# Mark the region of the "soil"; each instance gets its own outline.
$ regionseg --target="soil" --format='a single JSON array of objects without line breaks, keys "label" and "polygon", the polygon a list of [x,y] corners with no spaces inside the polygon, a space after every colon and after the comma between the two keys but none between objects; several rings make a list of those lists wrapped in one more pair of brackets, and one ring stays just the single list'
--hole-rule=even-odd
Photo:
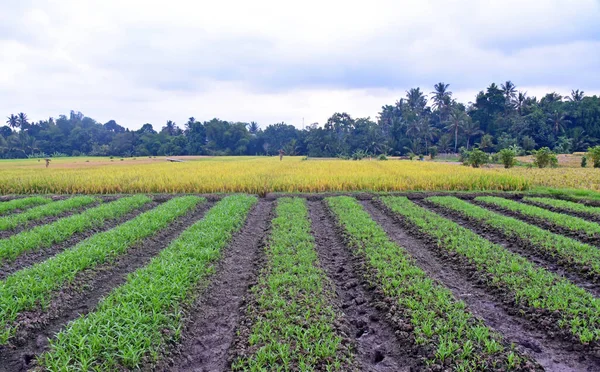
[{"label": "soil", "polygon": [[524,319],[506,311],[504,302],[496,297],[486,288],[472,279],[465,271],[463,266],[453,263],[440,254],[433,246],[425,241],[414,236],[414,231],[407,230],[405,222],[379,203],[364,202],[363,205],[373,218],[385,231],[391,239],[405,249],[414,259],[417,265],[431,277],[439,283],[450,289],[456,298],[466,303],[469,311],[475,316],[483,320],[485,324],[502,335],[507,342],[515,344],[521,353],[531,358],[547,371],[594,371],[600,368],[600,362],[592,356],[588,356],[581,352],[574,351],[571,342],[556,339]]},{"label": "soil", "polygon": [[48,349],[48,338],[52,337],[64,327],[66,323],[86,314],[94,309],[101,299],[113,289],[125,283],[128,274],[148,264],[150,260],[186,229],[199,220],[213,204],[209,202],[200,205],[193,211],[181,217],[155,235],[146,239],[130,248],[127,252],[113,261],[83,272],[76,276],[75,280],[54,293],[52,301],[46,310],[38,309],[21,314],[16,322],[21,326],[17,333],[6,346],[0,346],[0,372],[9,371],[20,371],[33,368],[36,356]]},{"label": "soil", "polygon": [[182,340],[155,369],[173,371],[224,371],[229,369],[228,353],[236,334],[236,327],[241,320],[246,305],[245,298],[250,287],[255,283],[261,262],[260,257],[273,211],[273,202],[260,200],[250,212],[245,226],[234,236],[217,265],[216,271],[209,285],[199,289],[199,296],[191,308],[186,311],[185,327],[182,333]]},{"label": "soil", "polygon": [[160,202],[156,199],[119,218],[106,221],[102,226],[97,227],[78,233],[74,234],[67,240],[49,247],[25,252],[12,261],[0,262],[0,280],[4,279],[11,274],[24,268],[43,261],[59,253],[96,234],[102,232],[107,231],[129,220],[134,218],[140,214],[154,208],[167,199],[159,198]]},{"label": "soil", "polygon": [[600,297],[600,283],[597,282],[597,276],[587,271],[580,265],[574,264],[567,261],[561,262],[557,257],[553,257],[550,253],[537,247],[518,237],[510,237],[503,234],[494,229],[483,226],[480,222],[468,218],[455,211],[435,205],[427,201],[423,201],[418,204],[443,216],[476,233],[486,239],[496,244],[500,245],[516,254],[524,257],[537,266],[566,278],[575,284],[585,289],[597,297]]},{"label": "soil", "polygon": [[600,216],[589,213],[579,212],[574,211],[567,209],[554,207],[533,201],[527,200],[520,200],[522,203],[535,206],[546,209],[553,212],[558,213],[569,215],[591,221],[595,222],[600,223]]},{"label": "soil", "polygon": [[338,299],[332,299],[343,312],[342,320],[349,329],[350,340],[355,346],[356,352],[355,359],[363,371],[411,371],[421,364],[419,357],[410,352],[413,346],[407,339],[398,339],[395,334],[393,325],[387,321],[387,315],[384,309],[387,305],[382,300],[380,294],[376,294],[368,283],[364,274],[364,264],[360,258],[354,256],[345,245],[335,226],[334,220],[322,201],[310,201],[309,208],[313,234],[320,263],[333,284]]}]

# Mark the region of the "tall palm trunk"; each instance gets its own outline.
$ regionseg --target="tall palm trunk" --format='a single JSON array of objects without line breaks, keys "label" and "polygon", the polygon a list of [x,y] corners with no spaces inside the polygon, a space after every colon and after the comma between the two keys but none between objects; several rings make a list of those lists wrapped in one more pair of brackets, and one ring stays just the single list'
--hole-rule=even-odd
[{"label": "tall palm trunk", "polygon": [[457,153],[457,143],[458,129],[458,125],[455,125],[455,153]]}]

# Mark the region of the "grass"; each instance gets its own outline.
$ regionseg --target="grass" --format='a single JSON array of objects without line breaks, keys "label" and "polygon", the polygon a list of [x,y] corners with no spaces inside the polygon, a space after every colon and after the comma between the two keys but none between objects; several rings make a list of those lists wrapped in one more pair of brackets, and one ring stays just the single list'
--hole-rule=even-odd
[{"label": "grass", "polygon": [[97,305],[96,310],[73,321],[50,342],[50,350],[39,357],[41,366],[50,370],[127,370],[140,368],[142,361],[155,361],[163,349],[179,338],[183,325],[183,308],[195,299],[194,289],[214,271],[214,265],[233,234],[241,228],[250,209],[258,200],[252,196],[236,195],[225,198],[219,202],[199,221],[185,231],[146,266],[129,275],[125,284],[115,289]]},{"label": "grass", "polygon": [[[584,267],[596,277],[600,277],[600,249],[591,245],[560,235],[551,232],[511,217],[505,216],[475,205],[454,197],[429,197],[428,200],[435,204],[452,210],[489,228],[496,230],[505,236],[518,238],[529,243],[536,249],[551,255],[560,263],[577,271],[581,271]],[[498,203],[505,205],[519,204],[528,208],[537,208],[515,202],[505,203],[502,198],[490,197],[477,197],[476,200]],[[563,216],[565,226],[573,216]],[[549,213],[553,212],[542,210]]]},{"label": "grass", "polygon": [[113,229],[95,235],[81,242],[75,246],[45,261],[16,272],[0,282],[0,344],[5,344],[16,331],[19,325],[15,321],[21,312],[39,307],[45,308],[52,297],[53,292],[66,283],[73,281],[77,275],[84,270],[92,268],[125,253],[131,246],[143,239],[151,236],[194,207],[204,199],[194,196],[188,196],[173,199]]},{"label": "grass", "polygon": [[80,214],[62,218],[50,224],[39,226],[27,231],[22,232],[0,241],[0,261],[8,260],[9,261],[14,259],[25,252],[44,248],[65,241],[74,234],[104,225],[107,220],[118,218],[134,210],[151,201],[151,199],[143,194],[119,199],[110,203],[104,204],[94,208],[89,209]]},{"label": "grass", "polygon": [[415,226],[424,234],[432,238],[439,249],[455,253],[470,261],[489,286],[502,288],[509,293],[517,307],[521,306],[555,316],[557,320],[555,324],[583,344],[600,341],[600,300],[588,292],[562,277],[537,267],[526,259],[509,251],[503,247],[485,239],[456,223],[414,204],[405,197],[382,197],[382,202],[389,208]]},{"label": "grass", "polygon": [[18,214],[0,217],[0,230],[9,230],[17,227],[26,225],[28,222],[42,219],[43,217],[56,216],[64,212],[78,208],[100,201],[98,198],[87,196],[80,196],[53,202],[32,208]]},{"label": "grass", "polygon": [[412,333],[417,344],[430,347],[431,353],[428,357],[427,364],[437,364],[451,367],[455,370],[471,370],[477,368],[494,368],[511,369],[519,366],[521,359],[512,351],[506,349],[500,336],[485,326],[482,321],[474,318],[468,311],[464,303],[455,299],[449,289],[436,283],[422,270],[417,266],[406,250],[390,240],[384,231],[370,216],[355,199],[348,197],[327,198],[327,203],[335,215],[354,253],[364,257],[367,264],[374,273],[374,284],[395,301],[404,318],[409,320],[413,326]]},{"label": "grass", "polygon": [[552,198],[536,197],[524,197],[523,200],[545,206],[564,210],[569,212],[582,213],[595,216],[596,217],[600,217],[600,207],[588,206],[580,203],[569,201],[556,199]]},{"label": "grass", "polygon": [[345,359],[349,359],[348,346],[342,343],[342,339],[334,327],[337,316],[328,299],[336,295],[326,286],[327,278],[325,274],[317,265],[318,260],[305,200],[297,198],[279,198],[276,210],[276,216],[272,222],[272,232],[266,252],[268,262],[252,292],[256,302],[249,307],[247,315],[252,319],[253,324],[249,338],[250,352],[233,362],[232,370],[255,371],[263,371],[277,366],[282,370],[325,370],[332,371],[344,370]]},{"label": "grass", "polygon": [[38,196],[31,197],[21,198],[3,202],[0,202],[0,215],[5,214],[14,210],[28,208],[37,205],[41,205],[49,203],[53,200]]}]

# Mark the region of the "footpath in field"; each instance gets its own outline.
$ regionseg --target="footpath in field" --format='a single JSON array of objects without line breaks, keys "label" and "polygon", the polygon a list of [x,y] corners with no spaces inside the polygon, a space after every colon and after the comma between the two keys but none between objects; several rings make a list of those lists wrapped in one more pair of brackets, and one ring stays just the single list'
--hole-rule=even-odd
[{"label": "footpath in field", "polygon": [[483,319],[486,325],[502,334],[506,341],[519,345],[519,350],[523,350],[547,371],[573,371],[594,370],[598,364],[585,359],[579,352],[573,350],[573,346],[571,342],[562,341],[551,336],[542,329],[533,327],[530,322],[511,311],[505,309],[502,300],[497,298],[493,293],[480,286],[477,280],[466,271],[464,265],[446,257],[425,240],[421,239],[419,233],[398,216],[387,208],[378,200],[362,202],[363,206],[377,223],[381,225],[391,239],[407,250],[418,266],[426,272],[429,277],[438,281],[450,289],[456,298],[465,302],[470,312]]},{"label": "footpath in field", "polygon": [[355,358],[362,371],[409,371],[419,365],[419,359],[407,352],[413,346],[406,340],[401,340],[396,337],[393,326],[387,317],[388,312],[385,310],[388,306],[383,297],[368,283],[364,267],[365,263],[360,257],[353,255],[345,245],[332,216],[322,201],[309,201],[309,208],[313,234],[320,262],[329,277],[333,282],[337,296],[338,307],[342,309],[344,314],[343,320],[347,322],[349,330],[348,335],[356,345]]},{"label": "footpath in field", "polygon": [[477,273],[478,280],[503,299],[507,307],[512,307],[512,311],[521,314],[551,334],[560,335],[576,344],[578,350],[586,350],[592,358],[598,351],[598,340],[600,336],[600,300],[567,280],[534,265],[525,259],[459,225],[409,201],[406,197],[382,197],[383,203],[394,212],[403,217],[406,223],[413,226],[422,234],[430,239],[440,251],[444,251],[451,257],[462,262],[467,270],[473,274]]},{"label": "footpath in field", "polygon": [[246,322],[242,322],[238,331],[239,336],[233,352],[232,370],[267,370],[275,365],[285,370],[293,370],[348,371],[357,369],[351,358],[352,343],[344,342],[344,332],[339,326],[339,316],[331,301],[335,296],[324,272],[319,266],[305,200],[300,198],[281,198],[277,200],[276,215],[272,222],[272,227],[266,251],[266,266],[261,272],[257,283],[252,290],[252,296],[245,315]]},{"label": "footpath in field", "polygon": [[197,371],[200,365],[203,371],[224,371],[228,369],[228,352],[234,340],[236,327],[241,320],[245,307],[244,297],[256,279],[261,263],[262,249],[272,216],[274,202],[260,200],[249,213],[246,224],[234,237],[225,250],[208,287],[197,289],[198,298],[186,313],[185,327],[182,331],[180,344],[158,364],[156,370],[181,371]]},{"label": "footpath in field", "polygon": [[234,233],[242,227],[251,208],[258,201],[254,196],[237,195],[226,197],[217,203],[203,218],[185,231],[146,266],[129,275],[126,283],[114,290],[100,302],[94,311],[72,322],[51,341],[50,350],[42,355],[39,360],[42,367],[53,370],[69,368],[107,370],[140,368],[145,365],[156,363],[167,345],[180,339],[183,326],[183,311],[195,298],[193,294],[196,288],[206,282],[212,273],[224,247],[229,243]]},{"label": "footpath in field", "polygon": [[0,366],[0,371],[26,369],[30,367],[35,360],[34,356],[40,354],[48,348],[48,341],[56,333],[63,329],[66,323],[94,309],[98,302],[112,290],[125,282],[128,274],[145,265],[182,232],[201,218],[212,203],[199,203],[196,208],[179,217],[167,226],[161,229],[154,235],[139,241],[129,248],[126,253],[93,268],[84,271],[53,294],[50,304],[44,309],[39,309],[27,312],[23,318],[27,318],[27,323],[19,329],[10,342],[18,348],[0,347],[0,365],[11,366],[5,370]]}]

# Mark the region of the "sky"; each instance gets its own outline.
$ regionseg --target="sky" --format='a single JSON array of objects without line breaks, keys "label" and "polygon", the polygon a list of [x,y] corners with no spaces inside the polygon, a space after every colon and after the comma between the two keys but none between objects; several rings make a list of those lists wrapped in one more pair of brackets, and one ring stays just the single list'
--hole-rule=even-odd
[{"label": "sky", "polygon": [[346,112],[355,117],[376,117],[382,105],[395,103],[409,89],[418,86],[428,94],[438,82],[448,83],[455,99],[464,103],[474,100],[475,94],[493,82],[513,81],[518,89],[539,97],[552,90],[567,96],[573,88],[583,90],[589,95],[600,94],[600,0],[372,0],[368,1],[306,0],[298,2],[259,0],[249,1],[57,0],[1,0],[0,5],[0,115],[23,112],[35,121],[77,110],[103,123],[113,119],[125,127],[136,129],[149,122],[158,128],[171,119],[182,126],[190,116],[202,121],[217,118],[233,121],[258,122],[262,127],[282,121],[300,127],[316,122],[323,123],[335,112]]}]

